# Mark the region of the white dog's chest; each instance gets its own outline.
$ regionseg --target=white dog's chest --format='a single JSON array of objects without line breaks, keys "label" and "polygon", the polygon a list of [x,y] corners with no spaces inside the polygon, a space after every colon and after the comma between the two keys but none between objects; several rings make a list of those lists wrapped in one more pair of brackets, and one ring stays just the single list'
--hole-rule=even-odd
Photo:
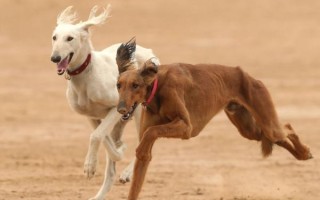
[{"label": "white dog's chest", "polygon": [[118,99],[118,93],[115,91],[111,91],[105,92],[103,92],[108,90],[99,90],[99,89],[91,91],[89,90],[83,90],[80,92],[76,92],[76,91],[69,88],[67,91],[67,95],[69,102],[69,103],[73,110],[74,110],[80,114],[85,115],[91,118],[100,119],[105,118],[108,112],[111,108],[116,106]]},{"label": "white dog's chest", "polygon": [[91,118],[97,119],[101,119],[105,118],[105,117],[110,109],[111,108],[104,105],[101,105],[96,103],[92,103],[88,102],[87,104],[83,105],[75,104],[71,104],[71,106],[74,110],[80,114],[85,115]]}]

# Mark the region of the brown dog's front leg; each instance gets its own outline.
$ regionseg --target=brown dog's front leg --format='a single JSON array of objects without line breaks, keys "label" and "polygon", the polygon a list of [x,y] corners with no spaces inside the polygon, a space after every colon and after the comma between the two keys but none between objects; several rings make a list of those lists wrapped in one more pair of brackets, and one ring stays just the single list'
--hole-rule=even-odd
[{"label": "brown dog's front leg", "polygon": [[183,120],[176,120],[164,125],[153,126],[148,128],[143,135],[142,139],[136,151],[136,156],[137,158],[135,163],[134,172],[133,178],[129,194],[128,200],[137,200],[139,194],[141,190],[149,164],[151,160],[152,155],[151,154],[153,145],[156,139],[160,137],[173,138],[184,138],[188,135],[190,135],[191,130],[191,126],[186,124]]},{"label": "brown dog's front leg", "polygon": [[136,156],[137,158],[135,162],[134,171],[131,187],[129,193],[129,195],[128,200],[137,200],[143,184],[148,167],[151,160],[151,155],[152,147],[156,139],[157,138],[151,138],[152,133],[146,131],[136,151]]},{"label": "brown dog's front leg", "polygon": [[150,162],[150,160],[142,160],[136,159],[134,168],[134,172],[133,179],[129,193],[129,195],[128,200],[137,200],[138,198],[138,196],[142,188],[143,183],[145,178],[146,172]]}]

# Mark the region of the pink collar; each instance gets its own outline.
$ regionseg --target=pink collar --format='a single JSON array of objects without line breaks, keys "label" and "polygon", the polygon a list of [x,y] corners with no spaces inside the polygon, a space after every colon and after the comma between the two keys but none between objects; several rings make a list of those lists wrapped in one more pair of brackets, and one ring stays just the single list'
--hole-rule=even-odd
[{"label": "pink collar", "polygon": [[86,59],[83,64],[76,69],[72,71],[67,70],[68,75],[73,76],[77,75],[84,71],[89,64],[91,59],[91,54],[88,54],[87,58]]},{"label": "pink collar", "polygon": [[154,97],[158,86],[158,79],[157,77],[154,81],[153,87],[151,93],[151,94],[147,100],[148,101],[143,102],[142,104],[143,106],[147,106],[149,103],[150,105],[150,103]]}]

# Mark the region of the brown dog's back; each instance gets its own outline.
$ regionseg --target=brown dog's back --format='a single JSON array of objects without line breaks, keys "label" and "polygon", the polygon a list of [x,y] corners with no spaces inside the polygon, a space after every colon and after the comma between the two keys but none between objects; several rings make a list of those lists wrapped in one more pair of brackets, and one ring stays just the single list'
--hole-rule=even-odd
[{"label": "brown dog's back", "polygon": [[[259,109],[249,109],[252,114],[262,123],[278,123],[277,119],[269,93],[261,82],[252,78],[239,67],[228,67],[220,65],[208,64],[202,64],[194,65],[178,63],[179,64],[163,65],[159,66],[158,76],[159,78],[159,89],[158,93],[160,99],[167,99],[173,89],[180,96],[189,113],[191,123],[193,127],[191,136],[196,136],[203,128],[213,116],[223,109],[231,102],[241,105],[246,109],[259,107]],[[269,117],[271,113],[275,122],[267,122],[268,119],[262,116],[268,115]],[[175,106],[173,101],[171,105],[165,104],[173,109]],[[264,107],[268,109],[268,111],[264,111]]]}]

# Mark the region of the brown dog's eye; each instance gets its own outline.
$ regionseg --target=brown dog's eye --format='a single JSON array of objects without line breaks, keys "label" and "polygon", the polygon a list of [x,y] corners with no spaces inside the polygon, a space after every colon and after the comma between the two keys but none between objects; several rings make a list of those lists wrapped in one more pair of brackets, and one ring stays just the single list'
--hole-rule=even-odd
[{"label": "brown dog's eye", "polygon": [[67,41],[72,41],[74,38],[70,36],[68,36],[67,39]]},{"label": "brown dog's eye", "polygon": [[135,89],[139,87],[139,85],[135,83],[134,83],[133,82],[132,87]]},{"label": "brown dog's eye", "polygon": [[118,82],[116,86],[118,90],[121,88],[120,82],[119,84]]},{"label": "brown dog's eye", "polygon": [[57,39],[56,36],[54,36],[51,38],[55,41]]}]

